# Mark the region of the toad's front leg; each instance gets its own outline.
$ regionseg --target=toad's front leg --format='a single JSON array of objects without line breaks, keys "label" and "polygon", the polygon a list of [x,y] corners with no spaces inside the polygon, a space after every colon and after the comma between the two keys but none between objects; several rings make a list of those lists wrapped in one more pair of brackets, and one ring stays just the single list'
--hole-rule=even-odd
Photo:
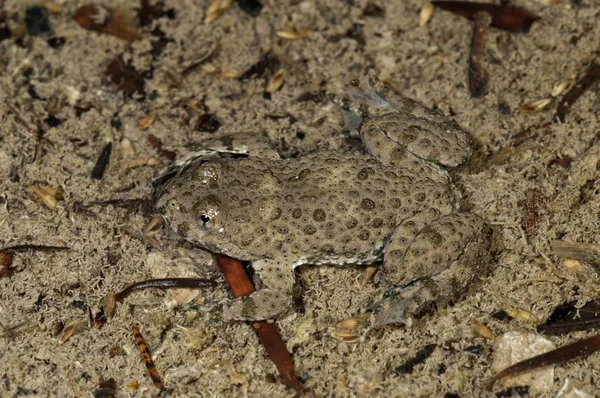
[{"label": "toad's front leg", "polygon": [[262,288],[248,296],[240,297],[227,303],[223,311],[223,318],[227,320],[234,320],[253,321],[271,319],[290,308],[292,301],[292,290],[294,283],[294,272],[292,267],[288,264],[270,259],[252,262],[252,266],[262,282]]}]

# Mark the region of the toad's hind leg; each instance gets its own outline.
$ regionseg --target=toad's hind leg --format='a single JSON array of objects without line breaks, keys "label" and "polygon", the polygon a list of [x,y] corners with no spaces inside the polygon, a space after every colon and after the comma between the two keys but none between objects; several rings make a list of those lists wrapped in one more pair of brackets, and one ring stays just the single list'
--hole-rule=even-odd
[{"label": "toad's hind leg", "polygon": [[380,302],[375,311],[374,326],[396,323],[406,323],[413,316],[417,317],[432,307],[437,301],[453,299],[466,291],[469,284],[476,276],[480,276],[490,263],[489,252],[490,238],[489,229],[479,217],[466,213],[456,213],[441,217],[415,233],[413,229],[400,225],[391,237],[384,256],[384,270],[386,277],[399,287]]},{"label": "toad's hind leg", "polygon": [[229,320],[240,320],[249,321],[262,320],[272,318],[288,309],[291,305],[292,299],[292,290],[294,283],[294,269],[287,264],[281,263],[274,260],[260,260],[252,263],[254,269],[262,282],[262,288],[248,296],[240,297],[227,303],[223,311],[223,318]]}]

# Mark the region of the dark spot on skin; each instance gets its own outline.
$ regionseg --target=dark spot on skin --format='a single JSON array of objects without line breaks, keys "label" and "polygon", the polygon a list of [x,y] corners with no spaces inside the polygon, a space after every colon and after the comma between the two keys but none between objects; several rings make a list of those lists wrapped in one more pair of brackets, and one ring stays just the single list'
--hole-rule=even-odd
[{"label": "dark spot on skin", "polygon": [[362,230],[361,232],[360,230],[359,236],[358,234],[359,239],[365,241],[369,239],[370,235],[369,231],[367,230]]},{"label": "dark spot on skin", "polygon": [[181,194],[181,195],[185,197],[190,197],[194,194],[193,193],[189,191],[186,191]]},{"label": "dark spot on skin", "polygon": [[356,218],[352,217],[346,222],[346,227],[349,229],[355,228],[358,224],[358,220]]},{"label": "dark spot on skin", "polygon": [[383,220],[379,218],[377,218],[373,220],[372,225],[373,227],[378,228],[382,227],[383,225]]},{"label": "dark spot on skin", "polygon": [[415,199],[420,202],[423,202],[426,198],[426,194],[424,192],[420,192],[415,195]]},{"label": "dark spot on skin", "polygon": [[281,234],[287,234],[289,232],[288,228],[281,226],[279,227],[278,228],[278,232]]},{"label": "dark spot on skin", "polygon": [[285,196],[284,199],[287,202],[293,202],[294,200],[294,196],[290,194],[289,194]]},{"label": "dark spot on skin", "polygon": [[304,169],[299,173],[298,178],[300,180],[302,180],[308,177],[311,173],[312,172],[308,169]]},{"label": "dark spot on skin", "polygon": [[427,231],[426,235],[431,244],[435,247],[437,247],[441,246],[444,241],[444,239],[442,235],[434,231]]},{"label": "dark spot on skin", "polygon": [[298,219],[302,216],[302,212],[300,208],[295,208],[292,212],[292,216],[294,219]]},{"label": "dark spot on skin", "polygon": [[324,210],[320,209],[316,209],[313,213],[313,219],[318,222],[320,222],[325,221],[326,217],[326,214]]},{"label": "dark spot on skin", "polygon": [[308,235],[312,235],[312,234],[316,233],[316,229],[315,227],[311,225],[308,225],[303,228],[303,232]]},{"label": "dark spot on skin", "polygon": [[361,201],[361,208],[365,210],[373,210],[375,207],[375,202],[372,200],[368,198],[366,198]]},{"label": "dark spot on skin", "polygon": [[347,208],[345,204],[341,202],[337,202],[339,203],[336,203],[336,210],[342,212],[346,211]]},{"label": "dark spot on skin", "polygon": [[326,245],[322,246],[321,250],[325,253],[329,254],[334,253],[335,249],[333,246],[328,244],[329,245]]},{"label": "dark spot on skin", "polygon": [[282,210],[279,208],[275,208],[271,216],[271,220],[275,220],[279,219],[282,213]]},{"label": "dark spot on skin", "polygon": [[369,168],[362,168],[357,175],[357,179],[362,181],[367,180],[370,174],[373,174],[373,169]]}]

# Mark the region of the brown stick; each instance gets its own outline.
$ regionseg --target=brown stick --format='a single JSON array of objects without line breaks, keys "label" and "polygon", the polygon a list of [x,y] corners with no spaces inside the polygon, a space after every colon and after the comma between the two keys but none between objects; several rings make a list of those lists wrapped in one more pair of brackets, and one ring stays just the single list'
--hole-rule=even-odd
[{"label": "brown stick", "polygon": [[152,359],[150,351],[144,339],[136,325],[132,325],[132,329],[135,339],[136,344],[138,347],[145,364],[150,377],[153,382],[154,386],[160,390],[164,389],[164,385],[162,381],[159,373]]},{"label": "brown stick", "polygon": [[489,78],[484,62],[485,52],[486,33],[491,21],[491,16],[485,12],[477,12],[474,17],[474,23],[470,48],[470,52],[468,74],[468,79],[471,96],[475,98],[480,97],[484,94]]},{"label": "brown stick", "polygon": [[[288,350],[278,331],[276,324],[266,321],[251,322],[252,327],[271,360],[276,366],[285,384],[300,394],[304,394],[306,390],[294,373],[294,363]],[[216,261],[219,268],[223,274],[232,291],[234,297],[246,296],[255,291],[255,289],[244,269],[240,261],[221,255],[215,255]]]}]

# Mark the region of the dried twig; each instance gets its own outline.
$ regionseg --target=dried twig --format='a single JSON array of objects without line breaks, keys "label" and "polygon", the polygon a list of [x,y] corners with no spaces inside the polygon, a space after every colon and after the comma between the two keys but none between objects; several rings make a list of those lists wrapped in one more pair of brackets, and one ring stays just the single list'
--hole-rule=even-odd
[{"label": "dried twig", "polygon": [[[105,296],[103,301],[102,312],[96,316],[96,321],[98,324],[98,318],[105,314],[109,317],[113,316],[116,308],[116,304],[121,302],[133,292],[136,291],[150,288],[173,289],[177,289],[181,288],[186,289],[194,289],[211,287],[215,287],[217,284],[214,280],[198,278],[164,278],[160,279],[154,279],[133,283],[121,291],[115,294],[111,293]],[[98,326],[103,326],[103,323]]]},{"label": "dried twig", "polygon": [[497,28],[515,32],[524,32],[528,31],[530,27],[539,17],[520,7],[498,5],[461,1],[432,1],[433,5],[442,9],[449,11],[467,18],[473,20],[478,12],[485,12],[491,15],[491,25]]},{"label": "dried twig", "polygon": [[600,64],[592,63],[592,64],[585,74],[563,97],[561,101],[560,101],[556,110],[555,117],[560,120],[564,120],[565,117],[570,109],[571,105],[576,102],[579,97],[588,89],[596,83],[600,78]]},{"label": "dried twig", "polygon": [[110,157],[112,150],[112,143],[109,141],[103,149],[91,173],[91,179],[101,179],[107,166],[108,166]]},{"label": "dried twig", "polygon": [[[289,352],[279,333],[275,324],[265,321],[260,321],[256,322],[252,322],[251,325],[270,358],[276,366],[285,384],[300,394],[306,393],[305,388],[297,378],[294,372],[294,366],[293,361]],[[256,290],[247,275],[240,261],[221,255],[217,255],[216,260],[219,268],[223,273],[232,291],[234,297],[247,296]]]},{"label": "dried twig", "polygon": [[135,341],[139,349],[148,371],[149,375],[152,380],[155,387],[160,390],[164,389],[164,385],[159,374],[157,369],[152,359],[151,354],[147,345],[137,326],[133,325],[132,330],[135,337]]},{"label": "dried twig", "polygon": [[470,48],[469,66],[468,71],[469,88],[472,97],[480,97],[485,91],[488,81],[488,74],[484,64],[486,32],[491,23],[491,16],[486,12],[477,12],[474,17],[474,23]]}]

